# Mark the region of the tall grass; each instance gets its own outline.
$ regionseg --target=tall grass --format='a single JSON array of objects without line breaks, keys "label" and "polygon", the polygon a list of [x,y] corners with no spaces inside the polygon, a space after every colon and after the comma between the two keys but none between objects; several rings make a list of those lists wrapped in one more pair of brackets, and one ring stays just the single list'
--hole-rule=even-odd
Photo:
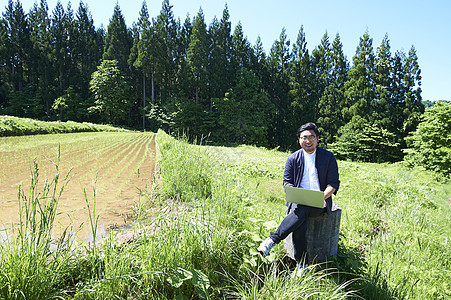
[{"label": "tall grass", "polygon": [[241,177],[239,168],[228,168],[217,162],[222,158],[205,147],[190,144],[185,140],[176,140],[160,131],[158,138],[161,154],[161,181],[158,187],[159,196],[152,200],[153,209],[147,222],[147,232],[136,235],[133,245],[118,245],[111,236],[104,243],[99,258],[102,263],[101,276],[88,281],[75,294],[75,299],[101,299],[122,298],[145,299],[250,299],[248,289],[255,291],[255,299],[283,299],[287,297],[319,299],[345,299],[350,293],[341,284],[337,285],[329,274],[313,272],[305,276],[304,281],[292,280],[287,266],[282,262],[283,254],[282,247],[278,247],[269,259],[263,259],[254,251],[262,237],[262,230],[274,226],[275,222],[267,222],[267,212],[260,208],[261,200],[253,187],[249,186],[245,178]]},{"label": "tall grass", "polygon": [[6,232],[0,248],[0,299],[46,299],[58,296],[60,285],[67,276],[66,267],[71,262],[72,256],[70,252],[66,250],[71,242],[68,235],[67,229],[63,230],[58,240],[54,240],[52,236],[58,201],[65,186],[70,181],[70,171],[64,178],[61,184],[58,163],[54,163],[56,171],[55,177],[49,182],[44,182],[40,191],[38,190],[39,176],[39,168],[35,159],[31,168],[31,182],[28,192],[22,185],[19,189],[18,195],[20,219],[19,224],[10,226]]},{"label": "tall grass", "polygon": [[[445,185],[434,182],[432,173],[419,175],[401,165],[360,164],[340,162],[341,176],[344,180],[338,200],[343,207],[341,247],[350,253],[357,252],[361,263],[359,267],[353,270],[360,275],[359,287],[363,296],[368,299],[445,299],[450,297],[451,267],[451,253],[448,242],[451,233],[450,208],[446,198]],[[353,260],[348,257],[341,260],[346,265],[345,269],[351,270]]]},{"label": "tall grass", "polygon": [[[159,141],[162,158],[162,198],[172,197],[180,200],[181,205],[176,222],[165,223],[165,229],[175,225],[175,232],[170,231],[163,238],[159,233],[159,244],[169,243],[173,247],[165,250],[157,246],[147,247],[148,251],[170,251],[167,255],[159,256],[165,260],[164,265],[171,267],[164,272],[170,273],[180,269],[198,269],[205,273],[211,284],[211,294],[216,297],[235,295],[239,298],[240,287],[235,284],[252,283],[255,278],[248,276],[252,273],[258,273],[280,264],[281,255],[281,246],[275,251],[274,260],[262,260],[254,249],[261,238],[262,226],[268,225],[265,213],[261,214],[261,202],[254,186],[248,185],[247,178],[240,175],[241,170],[219,163],[225,160],[221,153],[216,153],[207,147],[191,145],[184,141],[178,141],[160,132]],[[315,287],[311,295],[321,292],[323,296],[335,294],[345,296],[335,285],[325,280],[320,280],[322,284]],[[274,273],[258,274],[269,283]],[[194,291],[189,289],[182,292],[186,295]],[[310,277],[317,278],[321,277],[313,273]],[[272,221],[268,226],[274,226]],[[170,254],[176,251],[176,255]]]},{"label": "tall grass", "polygon": [[270,268],[265,270],[263,274],[249,273],[250,281],[233,281],[235,291],[230,295],[239,299],[249,300],[264,299],[346,299],[351,298],[358,299],[359,297],[355,292],[348,289],[349,281],[339,285],[332,281],[332,274],[328,273],[328,270],[305,274],[300,277],[293,277],[291,271],[287,269],[282,269],[273,263]]}]

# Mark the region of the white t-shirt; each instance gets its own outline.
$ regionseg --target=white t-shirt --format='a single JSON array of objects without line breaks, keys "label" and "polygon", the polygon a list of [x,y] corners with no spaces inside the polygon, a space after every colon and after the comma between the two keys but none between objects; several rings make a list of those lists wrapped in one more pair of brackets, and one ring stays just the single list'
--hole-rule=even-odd
[{"label": "white t-shirt", "polygon": [[307,153],[303,148],[302,150],[304,153],[304,169],[300,188],[308,189],[313,190],[320,190],[319,181],[317,171],[315,164],[316,158],[316,148],[315,151],[311,154]]}]

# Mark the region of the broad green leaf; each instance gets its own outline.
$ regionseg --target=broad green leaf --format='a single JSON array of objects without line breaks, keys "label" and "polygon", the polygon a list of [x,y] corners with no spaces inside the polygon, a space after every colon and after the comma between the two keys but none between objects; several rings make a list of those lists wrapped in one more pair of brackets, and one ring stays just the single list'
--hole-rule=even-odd
[{"label": "broad green leaf", "polygon": [[179,268],[178,267],[177,272],[183,280],[191,279],[193,277],[193,273],[189,271],[182,268]]},{"label": "broad green leaf", "polygon": [[205,300],[208,296],[208,289],[210,286],[210,282],[208,278],[204,273],[199,270],[193,268],[192,273],[193,275],[192,282],[199,297]]},{"label": "broad green leaf", "polygon": [[192,281],[193,285],[200,286],[207,288],[210,286],[210,282],[207,276],[202,271],[195,269],[193,269],[192,272]]},{"label": "broad green leaf", "polygon": [[278,223],[272,220],[270,221],[268,221],[264,223],[263,224],[264,227],[269,230],[270,229],[272,229],[278,227]]},{"label": "broad green leaf", "polygon": [[260,253],[258,251],[253,248],[250,248],[249,251],[250,254],[253,255],[257,255]]},{"label": "broad green leaf", "polygon": [[253,233],[251,236],[251,239],[256,242],[259,242],[263,240],[257,233]]}]

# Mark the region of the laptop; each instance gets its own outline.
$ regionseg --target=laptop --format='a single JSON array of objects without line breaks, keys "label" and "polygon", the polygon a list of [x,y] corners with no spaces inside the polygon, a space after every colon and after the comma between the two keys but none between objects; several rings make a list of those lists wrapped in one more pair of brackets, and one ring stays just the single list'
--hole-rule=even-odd
[{"label": "laptop", "polygon": [[320,208],[324,208],[324,192],[320,191],[305,189],[294,187],[289,186],[285,186],[286,200],[288,202],[294,203]]}]

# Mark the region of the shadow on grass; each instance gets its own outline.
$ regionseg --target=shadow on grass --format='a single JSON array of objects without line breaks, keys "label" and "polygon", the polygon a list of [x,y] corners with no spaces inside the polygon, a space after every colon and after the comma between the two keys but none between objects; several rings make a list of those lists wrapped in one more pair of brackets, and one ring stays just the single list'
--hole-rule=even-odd
[{"label": "shadow on grass", "polygon": [[340,242],[338,250],[338,254],[334,256],[325,264],[327,268],[338,272],[333,275],[334,280],[339,284],[348,281],[352,282],[347,288],[358,292],[356,293],[364,299],[374,300],[402,299],[407,295],[406,287],[399,286],[395,289],[391,286],[384,271],[380,265],[375,266],[369,266],[365,260],[364,251],[360,248],[352,248],[344,246]]}]

